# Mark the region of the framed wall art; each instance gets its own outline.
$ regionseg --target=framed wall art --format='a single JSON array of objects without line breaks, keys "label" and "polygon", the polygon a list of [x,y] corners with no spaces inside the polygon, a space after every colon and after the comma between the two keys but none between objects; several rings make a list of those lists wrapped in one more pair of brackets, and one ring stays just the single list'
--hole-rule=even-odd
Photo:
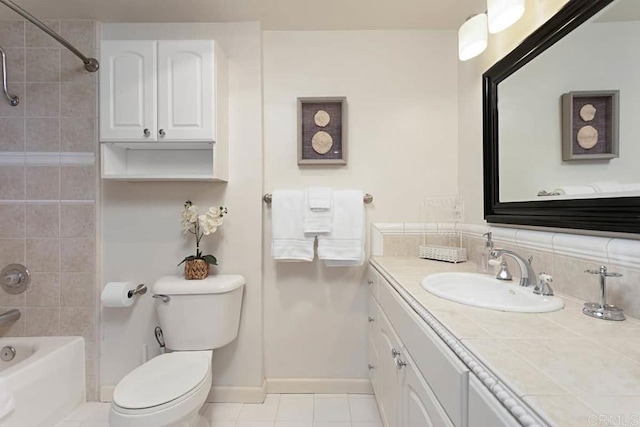
[{"label": "framed wall art", "polygon": [[563,107],[562,118],[563,125],[562,147],[563,161],[592,160],[607,160],[619,157],[619,137],[618,133],[619,117],[619,91],[614,90],[610,91],[581,91],[562,94],[562,103]]},{"label": "framed wall art", "polygon": [[347,110],[346,97],[314,97],[312,98],[298,98],[298,106],[297,110],[298,118],[298,165],[347,165]]}]

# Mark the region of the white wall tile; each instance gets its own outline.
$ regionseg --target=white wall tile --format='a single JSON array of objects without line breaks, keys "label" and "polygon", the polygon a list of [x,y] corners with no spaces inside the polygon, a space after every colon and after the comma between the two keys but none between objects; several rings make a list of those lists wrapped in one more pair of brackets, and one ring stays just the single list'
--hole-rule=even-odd
[{"label": "white wall tile", "polygon": [[516,245],[516,237],[517,229],[502,227],[497,227],[492,225],[489,230],[492,234],[492,238],[496,243],[503,244]]},{"label": "white wall tile", "polygon": [[516,230],[516,242],[517,246],[535,250],[551,252],[553,251],[553,236],[557,233],[528,230]]},{"label": "white wall tile", "polygon": [[591,236],[566,234],[562,233],[558,233],[553,236],[553,250],[555,255],[560,255],[579,258],[602,264],[607,262],[607,246],[610,238]]},{"label": "white wall tile", "polygon": [[640,241],[614,238],[610,240],[607,247],[608,261],[609,264],[614,264],[633,269],[640,269]]}]

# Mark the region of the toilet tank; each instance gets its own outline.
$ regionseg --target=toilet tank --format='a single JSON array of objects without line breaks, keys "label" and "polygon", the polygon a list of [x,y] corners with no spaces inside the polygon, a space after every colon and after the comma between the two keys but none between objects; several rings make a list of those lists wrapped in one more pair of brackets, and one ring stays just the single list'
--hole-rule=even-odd
[{"label": "toilet tank", "polygon": [[202,280],[186,280],[180,276],[168,276],[162,277],[153,285],[153,294],[159,296],[156,300],[158,314],[167,349],[184,351],[193,350],[206,350],[219,348],[231,342],[236,338],[238,333],[245,279],[239,275],[215,275]]}]

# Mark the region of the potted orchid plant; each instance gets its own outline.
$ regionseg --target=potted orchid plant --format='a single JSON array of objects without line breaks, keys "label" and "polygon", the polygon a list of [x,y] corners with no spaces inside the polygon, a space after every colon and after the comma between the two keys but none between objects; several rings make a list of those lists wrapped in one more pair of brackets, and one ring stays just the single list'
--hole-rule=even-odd
[{"label": "potted orchid plant", "polygon": [[213,234],[223,222],[223,217],[228,211],[226,207],[211,208],[204,214],[199,215],[197,207],[189,200],[184,203],[184,208],[181,214],[182,224],[184,232],[194,234],[196,239],[196,250],[195,255],[190,255],[184,258],[178,265],[185,263],[184,275],[187,280],[200,279],[205,279],[209,274],[210,265],[217,265],[217,258],[211,254],[203,255],[200,246],[201,239],[207,235]]}]

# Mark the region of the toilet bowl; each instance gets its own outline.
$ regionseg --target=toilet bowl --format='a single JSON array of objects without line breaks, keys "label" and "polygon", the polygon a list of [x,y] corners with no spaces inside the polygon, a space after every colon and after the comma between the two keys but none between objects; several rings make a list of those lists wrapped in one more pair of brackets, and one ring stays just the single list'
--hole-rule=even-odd
[{"label": "toilet bowl", "polygon": [[208,395],[211,385],[211,351],[194,351],[192,352],[178,352],[163,354],[137,368],[126,376],[117,386],[114,392],[109,420],[111,427],[209,427],[208,423],[198,414]]},{"label": "toilet bowl", "polygon": [[203,280],[186,281],[180,277],[171,276],[160,278],[153,288],[154,294],[158,296],[158,314],[168,348],[171,352],[155,357],[127,374],[116,386],[109,416],[110,427],[209,427],[209,423],[199,413],[210,391],[212,380],[211,366],[213,349],[224,346],[236,338],[238,333],[244,278],[237,275],[219,275]]}]

